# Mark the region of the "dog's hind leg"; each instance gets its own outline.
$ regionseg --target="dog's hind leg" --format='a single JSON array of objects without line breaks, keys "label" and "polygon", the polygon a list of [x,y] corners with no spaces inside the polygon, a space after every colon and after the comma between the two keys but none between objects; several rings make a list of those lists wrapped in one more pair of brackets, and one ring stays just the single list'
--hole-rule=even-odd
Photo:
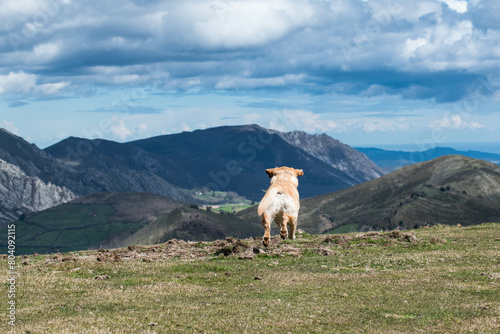
[{"label": "dog's hind leg", "polygon": [[288,235],[289,239],[294,240],[295,238],[295,233],[297,225],[297,218],[295,217],[289,216],[288,226],[289,224]]},{"label": "dog's hind leg", "polygon": [[268,247],[270,239],[270,231],[271,221],[270,217],[266,214],[265,213],[261,216],[261,220],[263,227],[264,225],[265,231],[263,241],[263,245],[266,247]]},{"label": "dog's hind leg", "polygon": [[287,226],[289,223],[290,219],[289,215],[285,214],[284,213],[281,220],[280,231],[280,236],[283,240],[286,239],[287,233]]}]

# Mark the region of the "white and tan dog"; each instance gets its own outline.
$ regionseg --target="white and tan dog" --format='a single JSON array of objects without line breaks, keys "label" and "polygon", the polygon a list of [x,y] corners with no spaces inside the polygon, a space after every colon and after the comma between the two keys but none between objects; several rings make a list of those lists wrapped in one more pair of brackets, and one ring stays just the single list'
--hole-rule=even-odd
[{"label": "white and tan dog", "polygon": [[[265,232],[263,242],[264,246],[268,247],[270,239],[270,226],[273,220],[281,228],[280,235],[283,240],[288,235],[289,239],[295,239],[295,233],[297,225],[297,219],[300,206],[299,195],[297,188],[298,186],[298,181],[297,177],[304,174],[302,170],[288,167],[277,167],[272,169],[267,169],[266,172],[271,179],[271,184],[258,207],[258,213],[261,218],[262,223],[265,228]],[[287,232],[287,225],[289,228]]]}]

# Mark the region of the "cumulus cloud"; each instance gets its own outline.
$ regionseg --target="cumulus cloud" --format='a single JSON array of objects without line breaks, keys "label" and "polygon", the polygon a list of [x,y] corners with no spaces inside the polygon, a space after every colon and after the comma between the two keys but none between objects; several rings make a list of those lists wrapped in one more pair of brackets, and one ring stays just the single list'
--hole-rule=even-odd
[{"label": "cumulus cloud", "polygon": [[269,128],[282,131],[300,130],[313,133],[316,132],[328,132],[338,128],[338,124],[334,121],[321,118],[321,114],[315,113],[311,111],[301,110],[288,110],[280,112],[274,112],[270,117],[269,124]]},{"label": "cumulus cloud", "polygon": [[[438,102],[456,101],[465,97],[474,78],[500,73],[500,24],[496,14],[500,5],[492,0],[424,0],[420,1],[358,0],[240,0],[146,1],[92,0],[81,2],[54,0],[32,1],[9,1],[3,3],[0,24],[0,94],[56,94],[64,90],[78,91],[83,86],[101,85],[109,89],[138,86],[168,91],[199,91],[275,89],[279,87],[297,89],[301,92],[315,94],[359,94],[363,92],[370,96],[391,94],[413,99],[433,99]],[[152,65],[157,69],[151,74]]]},{"label": "cumulus cloud", "polygon": [[447,4],[450,9],[454,10],[459,13],[463,13],[467,12],[468,8],[468,2],[463,0],[440,0],[443,2]]},{"label": "cumulus cloud", "polygon": [[224,2],[193,1],[190,5],[183,5],[186,15],[181,18],[193,23],[191,33],[194,42],[209,48],[220,48],[229,49],[262,45],[281,38],[294,29],[310,22],[314,14],[313,5],[308,1],[279,0],[271,2],[264,0],[247,0],[230,3]]},{"label": "cumulus cloud", "polygon": [[458,130],[467,129],[474,130],[484,128],[485,126],[480,124],[476,122],[468,122],[462,118],[462,116],[458,114],[449,114],[451,115],[446,115],[440,120],[431,123],[431,128],[440,128]]},{"label": "cumulus cloud", "polygon": [[133,132],[132,131],[128,129],[123,120],[124,119],[121,119],[110,127],[112,133],[117,136],[122,140],[124,140],[133,134]]},{"label": "cumulus cloud", "polygon": [[40,95],[52,95],[57,93],[68,86],[69,82],[62,82],[41,84],[37,84],[38,76],[21,71],[19,72],[11,72],[6,75],[0,75],[0,95],[7,95],[28,94],[32,93]]},{"label": "cumulus cloud", "polygon": [[36,87],[36,75],[22,72],[11,72],[6,75],[0,75],[0,95],[5,94],[9,94],[28,93]]}]

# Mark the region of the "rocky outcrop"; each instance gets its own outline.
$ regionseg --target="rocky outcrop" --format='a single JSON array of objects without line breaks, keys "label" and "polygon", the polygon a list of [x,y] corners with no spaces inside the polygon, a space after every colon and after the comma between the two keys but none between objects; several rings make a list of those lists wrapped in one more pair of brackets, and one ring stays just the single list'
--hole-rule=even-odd
[{"label": "rocky outcrop", "polygon": [[50,183],[46,183],[36,176],[29,176],[19,167],[0,159],[0,224],[8,223],[18,219],[23,214],[40,211],[67,202],[77,197],[68,189],[64,187],[60,187]]},{"label": "rocky outcrop", "polygon": [[355,180],[356,184],[365,182],[381,176],[386,173],[380,168],[364,154],[349,146],[325,134],[317,135],[311,135],[301,131],[294,131],[285,133],[276,131],[272,131],[291,144],[303,150],[309,154],[330,165],[335,168],[344,172]]}]

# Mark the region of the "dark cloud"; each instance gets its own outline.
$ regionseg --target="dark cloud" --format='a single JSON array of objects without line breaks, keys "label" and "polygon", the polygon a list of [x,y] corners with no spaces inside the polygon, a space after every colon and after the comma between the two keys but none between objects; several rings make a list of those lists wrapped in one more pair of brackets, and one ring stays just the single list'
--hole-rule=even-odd
[{"label": "dark cloud", "polygon": [[[497,57],[493,50],[500,44],[500,39],[490,32],[500,30],[497,2],[484,0],[469,3],[467,12],[461,12],[438,0],[408,2],[345,0],[278,0],[271,6],[264,0],[232,1],[110,1],[60,2],[50,10],[41,5],[39,9],[14,8],[11,13],[0,14],[0,75],[13,71],[37,75],[36,85],[65,81],[79,95],[93,87],[112,89],[124,87],[152,87],[158,90],[185,92],[197,87],[200,91],[275,91],[292,90],[300,93],[321,94],[333,93],[368,96],[395,94],[407,99],[433,100],[439,103],[452,102],[465,98],[486,75],[499,72]],[[281,106],[272,103],[260,102],[245,105],[254,108],[276,108]],[[129,113],[152,113],[156,110],[130,110]],[[16,45],[12,44],[13,37],[19,38]]]}]

